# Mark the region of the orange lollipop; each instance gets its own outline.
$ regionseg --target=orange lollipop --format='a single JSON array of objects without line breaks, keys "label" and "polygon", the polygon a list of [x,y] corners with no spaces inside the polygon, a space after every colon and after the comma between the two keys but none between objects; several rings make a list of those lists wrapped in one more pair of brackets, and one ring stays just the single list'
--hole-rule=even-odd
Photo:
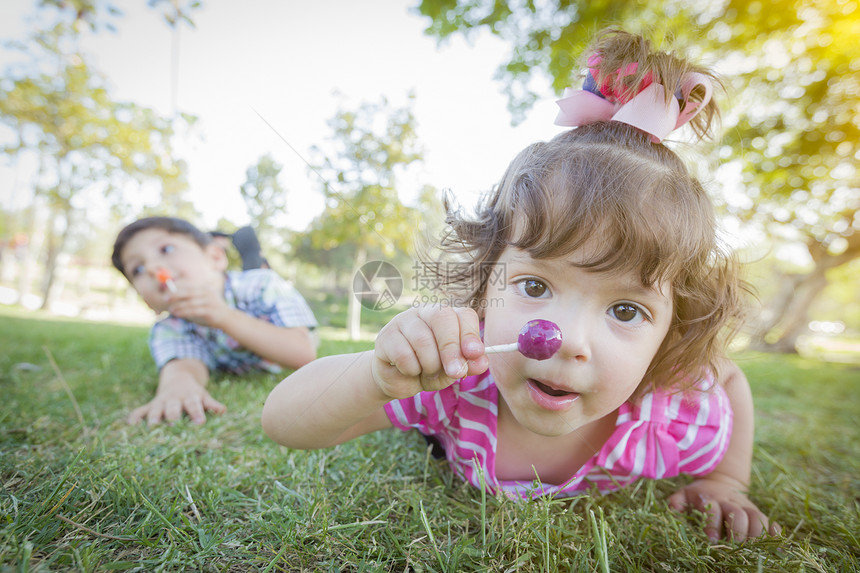
[{"label": "orange lollipop", "polygon": [[157,280],[169,290],[170,292],[175,293],[177,289],[169,271],[163,268],[159,268],[157,272]]}]

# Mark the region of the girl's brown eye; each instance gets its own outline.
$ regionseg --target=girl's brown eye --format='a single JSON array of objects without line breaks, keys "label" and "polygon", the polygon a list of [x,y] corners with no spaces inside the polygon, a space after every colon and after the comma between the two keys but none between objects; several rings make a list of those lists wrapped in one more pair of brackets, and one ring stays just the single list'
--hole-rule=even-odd
[{"label": "girl's brown eye", "polygon": [[631,304],[625,304],[621,303],[613,307],[613,315],[619,320],[623,322],[629,322],[637,318],[639,314],[639,309],[635,306]]},{"label": "girl's brown eye", "polygon": [[546,293],[547,289],[546,285],[539,281],[534,279],[528,279],[523,282],[523,290],[525,294],[531,297],[538,297],[542,296]]}]

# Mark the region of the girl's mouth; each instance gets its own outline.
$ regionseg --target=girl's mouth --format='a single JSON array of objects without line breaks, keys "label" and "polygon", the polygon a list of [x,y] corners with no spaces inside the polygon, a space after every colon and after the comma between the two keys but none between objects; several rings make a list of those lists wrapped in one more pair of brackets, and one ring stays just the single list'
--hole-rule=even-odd
[{"label": "girl's mouth", "polygon": [[551,396],[563,396],[572,394],[573,393],[553,388],[536,380],[531,381],[543,392]]},{"label": "girl's mouth", "polygon": [[537,405],[548,410],[562,410],[568,407],[579,398],[580,394],[556,388],[534,379],[527,379],[527,386],[530,396]]}]

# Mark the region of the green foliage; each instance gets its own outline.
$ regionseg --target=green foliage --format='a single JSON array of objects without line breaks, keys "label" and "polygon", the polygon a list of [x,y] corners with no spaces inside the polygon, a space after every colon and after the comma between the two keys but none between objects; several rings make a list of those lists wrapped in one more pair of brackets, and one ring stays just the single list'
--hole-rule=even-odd
[{"label": "green foliage", "polygon": [[49,7],[53,8],[65,15],[67,20],[73,22],[76,28],[87,27],[94,31],[99,31],[102,27],[115,33],[116,29],[112,19],[122,15],[122,11],[114,5],[97,0],[39,0],[38,4],[40,8]]},{"label": "green foliage", "polygon": [[196,26],[190,14],[195,10],[202,8],[202,2],[198,0],[186,0],[184,3],[179,0],[146,0],[149,7],[161,10],[163,18],[168,26],[172,29],[176,29],[179,24],[184,23],[193,28]]},{"label": "green foliage", "polygon": [[47,205],[49,211],[45,242],[46,258],[43,288],[44,308],[49,305],[55,267],[60,253],[82,235],[82,219],[95,202],[104,201],[113,208],[114,216],[125,214],[134,205],[136,216],[144,207],[137,197],[129,197],[128,190],[152,181],[161,187],[160,211],[193,218],[193,210],[184,195],[188,188],[186,162],[175,158],[172,145],[175,126],[195,121],[192,116],[183,116],[173,121],[161,117],[154,111],[133,103],[116,101],[110,95],[103,79],[90,66],[85,55],[78,48],[79,34],[78,25],[93,7],[83,2],[78,8],[84,12],[69,24],[61,20],[52,29],[38,32],[22,47],[29,51],[32,61],[23,69],[8,69],[0,81],[0,120],[11,128],[13,140],[2,147],[11,158],[26,153],[37,157],[39,169],[34,182],[35,204]]},{"label": "green foliage", "polygon": [[283,250],[284,243],[279,219],[285,216],[287,212],[286,190],[278,179],[283,166],[276,162],[269,153],[260,157],[256,164],[246,169],[246,180],[240,187],[240,192],[248,210],[251,219],[250,223],[258,235],[265,251]]},{"label": "green foliage", "polygon": [[[100,0],[39,0],[39,7],[51,7],[68,15],[77,26],[85,25],[95,32],[103,27],[112,32],[118,31],[111,18],[122,16],[122,10],[114,4]],[[181,22],[193,28],[195,24],[192,18],[192,12],[201,8],[203,4],[200,0],[187,0],[183,3],[178,0],[145,0],[148,6],[161,12],[164,21],[170,28],[175,29]]]},{"label": "green foliage", "polygon": [[747,58],[741,69],[729,76],[740,95],[740,111],[728,119],[722,157],[742,164],[742,182],[749,201],[729,206],[731,211],[770,230],[773,236],[806,242],[813,258],[823,260],[852,250],[849,259],[860,256],[860,237],[855,216],[860,206],[860,160],[855,153],[860,136],[860,85],[854,47],[860,28],[860,10],[847,11],[848,7],[836,2],[817,3],[813,8],[797,2],[788,13],[803,17],[741,44]]},{"label": "green foliage", "polygon": [[91,70],[85,55],[76,50],[77,35],[68,25],[58,24],[53,30],[37,34],[32,43],[33,62],[26,73],[8,71],[0,85],[0,119],[14,130],[16,141],[4,147],[4,152],[14,155],[25,152],[37,153],[42,166],[42,176],[36,191],[64,209],[71,209],[76,195],[93,187],[99,188],[105,197],[113,197],[116,206],[123,203],[117,195],[126,183],[153,178],[163,182],[173,195],[164,198],[166,203],[178,203],[187,186],[184,176],[185,164],[173,158],[171,139],[174,133],[172,124],[152,110],[132,103],[113,100],[99,75]]},{"label": "green foliage", "polygon": [[430,19],[425,32],[440,39],[484,29],[508,42],[512,51],[497,72],[516,124],[541,92],[541,80],[548,77],[554,91],[580,84],[583,50],[595,30],[615,24],[658,40],[671,39],[663,48],[676,47],[695,59],[715,64],[730,86],[730,105],[724,116],[724,136],[713,157],[724,164],[712,178],[725,212],[767,233],[776,246],[798,242],[807,248],[815,268],[805,277],[793,277],[798,295],[774,301],[769,314],[786,319],[760,323],[754,339],[762,342],[772,328],[782,334],[775,347],[788,352],[808,323],[808,309],[825,284],[821,279],[831,270],[860,257],[860,156],[856,152],[860,134],[860,80],[855,39],[860,35],[860,9],[856,2],[792,0],[730,1],[718,4],[685,0],[656,0],[646,3],[570,0],[513,3],[490,0],[422,0],[417,11]]},{"label": "green foliage", "polygon": [[[423,160],[423,151],[417,136],[410,95],[408,105],[392,109],[384,97],[377,103],[363,103],[355,110],[341,108],[329,123],[333,133],[330,142],[334,151],[323,157],[319,166],[312,168],[324,183],[323,190],[326,197],[326,206],[322,214],[313,221],[303,240],[312,249],[322,251],[320,259],[335,263],[342,261],[344,256],[349,256],[351,288],[353,273],[368,261],[368,257],[377,252],[389,260],[412,250],[416,227],[420,228],[418,211],[404,205],[399,197],[396,179],[399,173],[413,164]],[[347,322],[350,338],[359,337],[361,310],[358,303],[350,292]],[[323,153],[316,147],[315,151],[318,155]]]},{"label": "green foliage", "polygon": [[333,133],[330,140],[335,150],[323,158],[316,171],[324,181],[323,191],[327,199],[326,209],[312,223],[307,235],[314,248],[329,250],[344,244],[354,245],[357,252],[366,252],[370,249],[379,249],[387,256],[392,256],[396,250],[410,251],[417,214],[400,202],[396,180],[398,172],[423,159],[423,151],[419,142],[411,106],[391,109],[386,98],[377,103],[363,103],[356,110],[340,109],[329,123]]},{"label": "green foliage", "polygon": [[[860,483],[860,441],[857,428],[856,371],[812,360],[756,355],[738,357],[751,382],[758,409],[753,498],[784,526],[782,538],[709,544],[699,516],[681,517],[669,512],[664,498],[684,480],[643,481],[612,495],[519,502],[481,492],[455,478],[445,463],[431,460],[417,435],[386,430],[331,449],[305,452],[280,448],[263,435],[258,421],[262,402],[279,379],[275,376],[215,377],[210,390],[229,410],[197,427],[182,421],[172,426],[127,427],[124,414],[153,395],[155,378],[143,327],[59,321],[2,307],[0,313],[0,386],[5,402],[0,414],[0,570],[149,571],[633,571],[860,571],[860,515],[855,500]],[[371,344],[323,338],[321,355],[366,350]]]}]

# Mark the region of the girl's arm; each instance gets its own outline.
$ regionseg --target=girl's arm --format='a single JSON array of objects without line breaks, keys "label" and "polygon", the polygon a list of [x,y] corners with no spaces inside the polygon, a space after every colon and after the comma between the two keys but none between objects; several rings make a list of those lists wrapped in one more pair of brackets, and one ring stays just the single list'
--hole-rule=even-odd
[{"label": "girl's arm", "polygon": [[296,449],[312,449],[329,447],[361,435],[390,426],[383,409],[384,404],[391,400],[376,385],[371,374],[371,363],[374,358],[374,351],[360,353],[323,357],[301,368],[289,376],[273,389],[265,403],[262,414],[262,425],[267,435],[280,444]]},{"label": "girl's arm", "polygon": [[265,431],[274,441],[292,448],[306,449],[323,448],[347,441],[357,436],[391,426],[382,408],[388,401],[413,396],[422,391],[443,389],[464,376],[478,374],[486,370],[488,364],[479,335],[478,319],[473,310],[425,307],[421,309],[410,309],[398,315],[380,331],[373,350],[362,353],[325,357],[304,366],[283,380],[270,394],[263,409],[262,422]]},{"label": "girl's arm", "polygon": [[745,374],[733,363],[727,360],[720,368],[721,377],[718,383],[724,387],[734,412],[733,430],[729,446],[720,464],[709,474],[696,480],[669,497],[670,506],[678,510],[692,508],[708,514],[708,521],[705,531],[712,540],[724,536],[740,542],[749,537],[758,537],[764,533],[777,534],[781,530],[778,524],[769,522],[768,518],[747,496],[750,479],[753,446],[754,416],[752,395]]}]

